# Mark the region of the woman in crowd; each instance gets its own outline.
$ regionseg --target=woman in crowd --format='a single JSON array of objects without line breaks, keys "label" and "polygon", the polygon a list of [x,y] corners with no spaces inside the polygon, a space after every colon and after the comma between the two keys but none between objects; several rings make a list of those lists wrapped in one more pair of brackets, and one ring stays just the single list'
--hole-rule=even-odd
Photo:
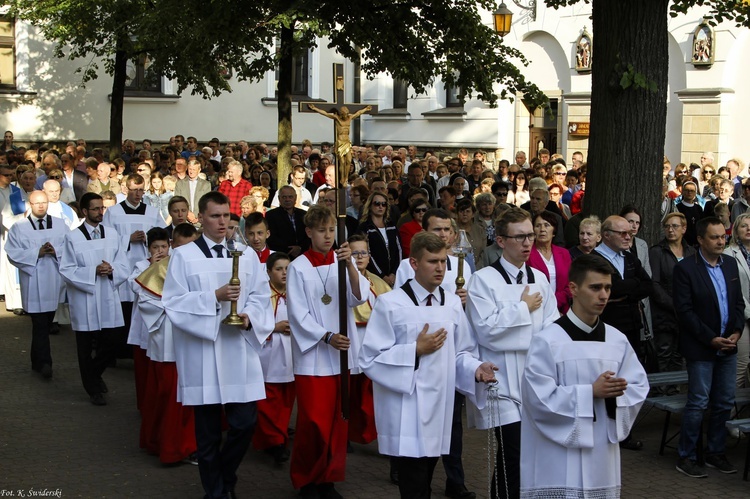
[{"label": "woman in crowd", "polygon": [[529,265],[545,274],[556,297],[558,311],[562,314],[566,313],[569,307],[571,297],[568,285],[568,273],[572,260],[570,254],[566,249],[552,244],[557,228],[557,220],[552,212],[544,211],[534,218],[533,223],[535,238],[528,260]]},{"label": "woman in crowd", "polygon": [[362,210],[365,202],[369,196],[369,189],[364,185],[355,185],[350,188],[349,197],[351,205],[347,208],[346,212],[348,216],[352,216],[358,220],[362,219]]},{"label": "woman in crowd", "polygon": [[707,164],[702,167],[701,172],[701,177],[699,181],[699,188],[703,198],[705,198],[712,193],[711,184],[711,180],[716,173],[716,169],[711,164]]},{"label": "woman in crowd", "polygon": [[143,200],[145,204],[150,205],[158,209],[163,219],[166,221],[170,218],[168,211],[168,202],[174,195],[174,188],[170,191],[166,190],[164,179],[164,175],[157,171],[151,174],[149,186],[146,193],[144,193]]},{"label": "woman in crowd", "polygon": [[740,282],[745,305],[745,325],[743,333],[737,344],[737,371],[736,384],[737,388],[744,388],[750,386],[750,380],[748,376],[748,358],[750,354],[750,329],[747,324],[750,319],[750,214],[743,214],[738,216],[733,225],[731,244],[725,248],[724,253],[736,259],[740,277]]},{"label": "woman in crowd", "polygon": [[248,195],[252,196],[255,200],[256,209],[254,210],[261,212],[265,216],[266,211],[266,207],[265,203],[270,199],[270,193],[268,189],[259,184],[251,188]]},{"label": "woman in crowd", "polygon": [[[693,255],[696,251],[684,239],[687,226],[686,217],[681,213],[675,212],[666,216],[662,224],[664,238],[649,250],[649,260],[652,266],[653,276],[652,311],[652,321],[659,372],[682,370],[682,357],[678,349],[679,331],[673,303],[673,277],[674,269],[678,262]],[[678,389],[674,386],[667,386],[662,391],[664,395],[676,394]]]},{"label": "woman in crowd", "polygon": [[[513,203],[519,207],[530,200],[528,189],[528,185],[526,176],[526,172],[520,171],[516,174],[514,183],[512,184],[513,198]],[[509,203],[510,201],[510,195],[509,197]]]},{"label": "woman in crowd", "polygon": [[268,198],[264,201],[264,205],[266,208],[270,208],[271,202],[276,192],[276,190],[272,188],[271,184],[272,182],[271,174],[267,171],[263,171],[259,176],[260,186],[265,188],[268,193]]},{"label": "woman in crowd", "polygon": [[476,262],[481,261],[482,254],[487,246],[486,231],[483,223],[477,223],[475,220],[475,207],[473,203],[470,199],[465,198],[456,203],[457,217],[457,229],[465,231],[467,237],[472,247],[473,257],[469,263],[472,268],[472,272],[476,272]]},{"label": "woman in crowd", "polygon": [[597,216],[593,215],[581,221],[579,228],[579,244],[568,249],[572,259],[575,259],[585,254],[591,253],[599,243],[601,240],[601,222]]},{"label": "woman in crowd", "polygon": [[399,234],[402,246],[403,254],[403,258],[408,258],[410,254],[410,243],[413,236],[422,230],[422,221],[424,213],[428,211],[429,207],[426,200],[420,197],[416,197],[416,200],[409,206],[408,211],[412,219],[408,222],[404,223],[399,229]]},{"label": "woman in crowd", "polygon": [[571,218],[572,214],[571,214],[569,206],[561,201],[562,196],[566,189],[562,185],[558,183],[552,183],[548,188],[550,201],[554,202],[560,211],[564,221],[565,222]]},{"label": "woman in crowd", "polygon": [[395,275],[402,258],[402,252],[399,232],[394,223],[389,220],[389,208],[387,195],[379,192],[373,192],[363,206],[361,221],[358,231],[366,235],[369,243],[370,253],[370,262],[368,266],[368,271],[383,279],[391,288],[395,282]]},{"label": "woman in crowd", "polygon": [[391,168],[393,169],[393,179],[397,181],[401,184],[405,184],[408,180],[407,176],[404,174],[404,170],[403,165],[400,161],[396,161],[391,164]]}]

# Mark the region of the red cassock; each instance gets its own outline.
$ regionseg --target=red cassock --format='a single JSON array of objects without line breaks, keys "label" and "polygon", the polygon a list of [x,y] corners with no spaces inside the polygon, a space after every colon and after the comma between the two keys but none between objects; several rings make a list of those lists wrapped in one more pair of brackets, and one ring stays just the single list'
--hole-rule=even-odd
[{"label": "red cassock", "polygon": [[177,371],[175,362],[151,362],[145,404],[151,408],[143,413],[141,429],[141,447],[146,448],[149,453],[158,455],[161,463],[177,463],[194,453],[197,448],[195,438],[194,415],[192,407],[184,406],[176,401],[177,393]]},{"label": "red cassock", "polygon": [[291,479],[295,489],[311,483],[317,484],[344,481],[345,477],[346,454],[348,427],[347,421],[341,419],[340,386],[340,375],[324,376],[315,376],[297,375],[295,379],[298,404],[297,422],[290,466]]},{"label": "red cassock", "polygon": [[257,401],[257,421],[253,438],[253,445],[258,451],[281,445],[287,447],[289,438],[288,433],[289,424],[296,395],[295,382],[287,383],[265,383],[266,399]]},{"label": "red cassock", "polygon": [[349,440],[358,444],[368,444],[378,438],[378,433],[375,427],[375,408],[373,404],[372,391],[372,380],[363,374],[352,374],[349,383]]}]

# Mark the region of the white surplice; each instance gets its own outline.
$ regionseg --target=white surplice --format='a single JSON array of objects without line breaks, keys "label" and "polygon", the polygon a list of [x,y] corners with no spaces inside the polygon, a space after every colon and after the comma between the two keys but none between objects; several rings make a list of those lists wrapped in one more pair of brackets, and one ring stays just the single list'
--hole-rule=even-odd
[{"label": "white surplice", "polygon": [[[649,391],[647,376],[625,336],[613,327],[605,325],[605,341],[574,341],[559,324],[552,324],[532,338],[522,382],[522,390],[524,399],[521,432],[521,497],[608,498],[620,497],[620,459],[619,442],[626,438]],[[608,416],[604,399],[594,399],[592,383],[605,371],[611,371],[628,382],[624,395],[615,399],[614,419]],[[580,329],[583,335],[591,329],[584,325],[588,329]]]},{"label": "white surplice", "polygon": [[[104,226],[104,238],[88,240],[81,231],[89,229],[86,223],[66,234],[60,265],[60,272],[66,284],[70,311],[72,330],[77,331],[96,331],[106,328],[116,328],[124,325],[121,304],[118,289],[122,283],[126,282],[131,270],[122,247],[119,234],[112,227]],[[96,275],[96,268],[104,260],[114,268],[111,277]]]},{"label": "white surplice", "polygon": [[[333,347],[321,341],[327,332],[339,333],[338,292],[338,274],[337,263],[314,267],[304,254],[292,261],[288,268],[287,280],[288,312],[291,331],[294,373],[298,375],[329,376],[340,374],[340,352]],[[351,283],[347,273],[347,325],[350,336],[356,334],[356,323],[351,308],[365,302],[369,296],[369,281],[360,275],[359,284],[360,300],[353,295]],[[327,293],[331,298],[331,302],[326,306],[320,299]],[[353,366],[356,361],[349,349],[349,366]]]},{"label": "white surplice", "polygon": [[[529,294],[542,293],[542,306],[533,312],[529,311],[528,306],[520,298],[527,284],[507,284],[503,277],[493,266],[478,270],[468,282],[467,291],[466,315],[479,348],[479,357],[484,361],[490,361],[499,367],[495,393],[500,397],[480,410],[467,403],[467,415],[469,426],[484,429],[514,423],[521,420],[520,404],[522,400],[520,386],[528,348],[533,335],[559,318],[554,292],[542,272],[532,269],[535,283],[529,285]],[[526,273],[526,265],[521,269]]]},{"label": "white surplice", "polygon": [[171,322],[178,375],[178,401],[185,405],[225,404],[255,401],[265,397],[263,374],[258,354],[262,343],[273,330],[274,325],[270,302],[270,292],[265,269],[253,251],[246,251],[239,259],[239,278],[241,282],[241,292],[237,304],[237,312],[249,315],[251,327],[248,331],[241,326],[224,325],[220,322],[230,313],[230,301],[217,301],[215,291],[229,282],[232,275],[232,258],[208,258],[195,241],[175,249],[170,259],[163,294],[163,305]]},{"label": "white surplice", "polygon": [[[154,227],[167,227],[158,209],[152,206],[146,205],[145,214],[126,214],[123,205],[124,201],[107,209],[102,221],[104,225],[114,227],[120,235],[123,247],[128,259],[131,273],[136,263],[149,257],[146,241],[130,243],[130,238],[133,232],[140,231],[146,232]],[[122,301],[130,302],[134,300],[133,290],[127,282],[120,287],[120,296]]]},{"label": "white surplice", "polygon": [[166,314],[161,297],[143,288],[138,291],[137,306],[149,336],[146,350],[147,355],[150,360],[157,362],[175,362],[174,346],[172,328],[172,324]]},{"label": "white surplice", "polygon": [[[387,455],[409,457],[434,457],[449,453],[455,390],[463,393],[478,406],[482,407],[486,399],[486,384],[475,382],[475,372],[481,363],[459,298],[455,294],[445,291],[445,306],[439,306],[440,295],[438,289],[434,293],[437,299],[431,307],[415,305],[404,290],[397,288],[378,297],[369,320],[359,356],[359,366],[372,381],[379,453]],[[428,334],[444,327],[448,334],[442,348],[430,354],[422,355],[416,368],[416,339],[425,324],[429,325]],[[409,282],[419,298],[418,286],[413,280]]]},{"label": "white surplice", "polygon": [[0,290],[5,296],[5,306],[8,311],[22,308],[22,300],[20,288],[20,276],[18,271],[10,262],[4,249],[7,239],[10,230],[15,223],[24,219],[26,213],[31,209],[26,200],[26,193],[21,189],[20,194],[24,201],[25,207],[25,212],[17,213],[13,213],[11,198],[12,187],[9,186],[4,189],[0,189],[0,285]]},{"label": "white surplice", "polygon": [[[452,294],[456,292],[456,286],[455,281],[457,277],[458,261],[458,257],[451,255],[447,255],[448,259],[445,275],[443,280],[442,287],[448,292]],[[393,288],[395,289],[400,287],[408,280],[414,278],[414,271],[409,262],[409,257],[401,261],[397,270],[395,282]],[[467,284],[472,274],[470,267],[466,261],[464,261],[463,268],[463,276]]]},{"label": "white surplice", "polygon": [[[48,218],[44,216],[45,230],[40,230],[34,224],[37,218],[31,217],[34,223],[27,219],[19,221],[12,226],[9,232],[5,247],[10,263],[16,267],[19,271],[22,304],[25,311],[29,313],[38,313],[55,311],[64,298],[64,290],[59,270],[59,264],[66,236],[69,230],[63,219],[52,217]],[[48,241],[56,251],[55,257],[49,254],[39,258],[39,250]],[[50,219],[52,224],[47,224]]]},{"label": "white surplice", "polygon": [[[273,332],[263,343],[259,354],[265,381],[267,383],[286,383],[294,381],[291,336],[277,332]],[[281,321],[288,320],[288,315],[286,298],[279,296],[275,304],[275,323]]]},{"label": "white surplice", "polygon": [[136,263],[126,283],[132,291],[134,296],[132,314],[131,316],[130,329],[128,333],[127,344],[137,346],[144,350],[148,350],[149,336],[149,332],[138,305],[139,299],[139,293],[143,288],[134,280],[138,277],[150,266],[150,261],[147,258]]}]

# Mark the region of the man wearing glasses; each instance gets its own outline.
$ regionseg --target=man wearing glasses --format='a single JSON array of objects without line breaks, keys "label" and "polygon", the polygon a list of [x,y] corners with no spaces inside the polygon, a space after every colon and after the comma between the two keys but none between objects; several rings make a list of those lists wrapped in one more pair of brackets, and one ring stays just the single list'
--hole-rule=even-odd
[{"label": "man wearing glasses", "polygon": [[[121,238],[121,246],[128,258],[129,264],[129,272],[133,272],[135,264],[150,257],[147,247],[146,232],[154,227],[165,227],[166,225],[157,208],[141,203],[144,193],[145,181],[141,174],[136,173],[128,176],[126,180],[127,193],[124,201],[109,208],[104,215],[103,222],[106,226],[114,227]],[[126,342],[130,326],[134,294],[129,284],[125,282],[119,288],[119,296],[121,301],[125,325],[122,336],[118,338],[118,357],[122,358],[129,357]]]},{"label": "man wearing glasses", "polygon": [[559,318],[555,296],[545,275],[527,264],[535,236],[530,216],[526,211],[513,207],[495,222],[495,241],[503,250],[502,256],[489,266],[477,271],[468,283],[467,316],[479,346],[479,357],[498,366],[500,372],[508,374],[498,377],[497,389],[500,399],[495,404],[488,404],[481,411],[468,404],[467,409],[478,429],[494,428],[498,442],[496,479],[492,483],[508,484],[492,493],[491,497],[518,497],[520,486],[521,380],[531,337]]},{"label": "man wearing glasses", "polygon": [[[642,266],[637,256],[630,251],[632,238],[629,222],[624,218],[617,216],[609,216],[602,224],[602,243],[594,250],[606,259],[616,271],[612,276],[612,288],[610,297],[600,319],[624,333],[634,350],[643,363],[641,343],[642,315],[639,305],[640,300],[649,297],[652,292],[653,282]],[[622,449],[640,450],[642,443],[629,437],[619,443]]]}]

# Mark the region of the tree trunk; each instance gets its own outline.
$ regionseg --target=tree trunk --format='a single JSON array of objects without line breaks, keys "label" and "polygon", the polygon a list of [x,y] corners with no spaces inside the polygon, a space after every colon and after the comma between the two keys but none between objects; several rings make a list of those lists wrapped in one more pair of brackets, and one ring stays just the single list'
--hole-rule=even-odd
[{"label": "tree trunk", "polygon": [[278,144],[277,167],[277,188],[288,184],[288,177],[291,171],[292,115],[292,102],[291,98],[292,86],[292,72],[294,36],[294,22],[288,28],[282,26],[280,36],[279,76],[277,92],[278,122]]},{"label": "tree trunk", "polygon": [[[662,167],[666,129],[668,69],[668,0],[593,0],[593,19],[594,45],[592,75],[592,89],[588,167],[584,213],[597,215],[603,219],[618,212],[627,204],[634,204],[641,213],[642,221],[640,236],[650,243],[655,243],[660,232],[660,204],[662,197]],[[639,88],[634,84],[623,90],[621,80],[630,65],[637,80],[644,76],[646,88]],[[655,88],[649,89],[649,84],[655,84]]]},{"label": "tree trunk", "polygon": [[121,153],[123,130],[123,118],[124,96],[126,79],[127,61],[128,58],[126,52],[122,50],[117,50],[115,56],[115,60],[111,99],[110,118],[109,157],[110,161],[120,157]]}]

